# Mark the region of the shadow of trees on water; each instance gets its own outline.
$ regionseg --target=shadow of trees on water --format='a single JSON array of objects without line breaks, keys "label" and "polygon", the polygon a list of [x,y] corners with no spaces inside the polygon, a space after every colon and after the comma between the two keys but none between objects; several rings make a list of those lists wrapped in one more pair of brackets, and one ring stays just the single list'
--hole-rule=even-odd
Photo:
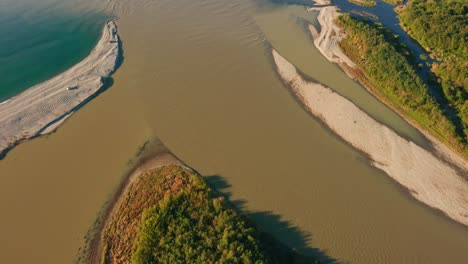
[{"label": "shadow of trees on water", "polygon": [[[247,211],[246,206],[247,201],[243,200],[232,200],[232,193],[228,190],[231,186],[227,180],[221,176],[217,175],[210,176],[203,176],[209,185],[223,196],[228,199],[230,204],[249,218],[260,231],[264,232],[267,236],[271,236],[284,247],[291,248],[302,256],[302,259],[295,257],[295,263],[313,263],[313,261],[317,261],[320,263],[341,263],[336,259],[328,255],[325,251],[318,248],[311,247],[310,243],[312,239],[312,234],[304,232],[290,222],[285,220],[281,216],[269,211],[259,211],[251,212]],[[281,261],[281,263],[287,263],[282,261]]]}]

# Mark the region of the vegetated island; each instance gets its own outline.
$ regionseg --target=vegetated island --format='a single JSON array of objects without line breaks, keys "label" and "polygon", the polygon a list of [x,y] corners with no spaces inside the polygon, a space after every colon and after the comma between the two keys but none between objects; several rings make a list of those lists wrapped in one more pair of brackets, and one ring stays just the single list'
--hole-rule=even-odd
[{"label": "vegetated island", "polygon": [[[466,128],[468,116],[463,112],[463,108],[466,103],[466,92],[463,92],[463,88],[447,87],[447,96],[439,90],[436,83],[431,84],[423,79],[418,73],[417,67],[411,58],[410,53],[393,34],[383,27],[370,21],[361,21],[348,15],[342,15],[337,22],[345,31],[347,35],[340,44],[344,51],[360,68],[354,72],[358,79],[381,97],[385,98],[392,106],[409,117],[424,129],[454,149],[466,158],[468,154]],[[451,86],[452,78],[446,85]],[[456,95],[451,98],[451,94]]]},{"label": "vegetated island", "polygon": [[[450,160],[454,160],[465,167],[468,154],[467,136],[463,128],[467,124],[459,120],[459,116],[450,111],[450,105],[444,104],[444,100],[435,95],[434,88],[430,87],[419,75],[410,53],[400,41],[391,32],[380,25],[371,21],[361,21],[348,15],[339,14],[337,7],[333,6],[318,7],[308,8],[312,10],[319,10],[318,20],[321,26],[320,34],[312,24],[308,26],[314,38],[314,44],[330,61],[338,63],[349,76],[359,81],[364,87],[414,125],[432,141],[435,148]],[[327,0],[316,1],[321,5],[330,4]],[[446,146],[456,151],[458,155],[447,150]]]},{"label": "vegetated island", "polygon": [[44,82],[34,86],[22,93],[0,104],[0,159],[12,148],[21,142],[53,131],[67,118],[92,98],[106,85],[106,81],[117,68],[120,57],[120,45],[115,22],[111,20],[106,23],[100,40],[89,56],[68,70]]},{"label": "vegetated island", "polygon": [[[453,163],[465,170],[462,174],[466,175],[468,150],[466,130],[466,122],[459,120],[457,115],[453,115],[449,105],[441,98],[433,98],[442,96],[433,87],[429,87],[418,74],[414,59],[403,43],[387,29],[380,24],[369,21],[362,21],[339,13],[336,6],[323,6],[331,3],[327,0],[318,0],[317,2],[320,6],[308,8],[311,10],[319,10],[318,20],[321,26],[320,34],[311,24],[309,28],[314,39],[314,43],[321,53],[331,61],[336,63],[352,78],[356,79],[369,91],[421,131],[433,143],[434,151],[438,156]],[[451,151],[447,146],[456,152]]]},{"label": "vegetated island", "polygon": [[226,199],[208,186],[202,177],[168,153],[162,153],[142,165],[130,175],[129,179],[113,206],[95,245],[91,246],[90,263],[132,263],[136,264],[157,263],[315,263],[278,243],[270,236],[257,230],[253,224],[244,216],[236,212]]},{"label": "vegetated island", "polygon": [[404,4],[404,0],[383,0],[383,1],[393,5],[400,5]]},{"label": "vegetated island", "polygon": [[[466,161],[435,138],[420,129],[433,144],[434,149],[427,150],[400,136],[395,132],[374,120],[352,103],[323,85],[305,81],[292,64],[282,57],[274,50],[273,56],[280,76],[291,88],[307,109],[351,145],[367,154],[375,167],[380,168],[409,191],[418,200],[441,211],[453,219],[468,226],[468,184],[466,179],[468,168]],[[442,131],[456,138],[453,125],[443,114],[436,102],[429,96],[424,83],[404,57],[398,52],[398,48],[387,42],[386,37],[372,27],[362,25],[354,32],[346,27],[347,23],[366,23],[358,21],[346,15],[340,16],[336,6],[329,6],[329,1],[319,0],[313,9],[319,10],[318,20],[321,26],[320,33],[311,24],[309,27],[314,39],[314,43],[321,53],[331,61],[339,64],[350,77],[356,78],[368,89],[379,98],[400,113],[419,128],[424,128],[441,138],[438,133]],[[356,50],[354,54],[348,46],[353,46]],[[466,149],[466,145],[461,144],[459,150]],[[357,53],[363,49],[367,53]],[[450,127],[443,131],[444,126]]]},{"label": "vegetated island", "polygon": [[376,1],[372,0],[348,0],[349,2],[362,6],[368,7],[372,7],[376,6]]}]

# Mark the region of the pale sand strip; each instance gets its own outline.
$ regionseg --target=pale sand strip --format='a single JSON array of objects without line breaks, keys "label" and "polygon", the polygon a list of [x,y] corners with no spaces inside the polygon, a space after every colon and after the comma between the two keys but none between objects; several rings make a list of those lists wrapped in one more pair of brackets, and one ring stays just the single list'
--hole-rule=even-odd
[{"label": "pale sand strip", "polygon": [[[356,79],[354,75],[350,70],[357,67],[354,63],[341,49],[339,43],[346,35],[344,31],[334,23],[335,21],[340,14],[336,6],[330,6],[330,0],[316,0],[316,5],[307,10],[318,10],[319,12],[317,19],[321,27],[320,34],[313,25],[309,25],[309,29],[313,37],[316,48],[330,61],[338,64],[351,78]],[[391,108],[428,138],[436,151],[438,156],[443,159],[452,163],[466,171],[468,170],[468,165],[465,159],[457,153],[452,150],[428,132],[421,128],[418,124],[407,118],[392,105],[364,85],[364,87],[378,98],[384,103]],[[468,176],[464,172],[465,180]]]},{"label": "pale sand strip", "polygon": [[119,56],[119,42],[115,21],[108,21],[105,26],[100,40],[94,50],[82,61],[65,72],[47,81],[32,87],[24,92],[0,104],[0,157],[16,144],[39,135],[51,132],[91,97],[97,93],[104,85],[104,79],[110,76],[117,67]]},{"label": "pale sand strip", "polygon": [[371,160],[374,166],[382,170],[395,180],[408,189],[415,198],[424,203],[440,210],[456,221],[468,226],[468,184],[456,170],[436,157],[432,153],[401,137],[393,131],[373,119],[351,102],[328,88],[320,84],[306,81],[298,74],[295,67],[273,49],[273,55],[279,74],[285,82],[289,84],[297,96],[314,116],[319,118],[339,136],[351,145],[367,154]]},{"label": "pale sand strip", "polygon": [[[355,63],[344,54],[339,45],[339,43],[346,35],[334,22],[339,15],[336,6],[324,6],[320,7],[311,7],[307,10],[320,10],[317,19],[321,27],[320,34],[313,25],[309,25],[309,29],[314,39],[314,44],[317,48],[328,60],[339,64],[343,63],[352,68],[355,68]],[[331,3],[326,0],[317,0],[316,3],[320,5],[328,5]]]}]

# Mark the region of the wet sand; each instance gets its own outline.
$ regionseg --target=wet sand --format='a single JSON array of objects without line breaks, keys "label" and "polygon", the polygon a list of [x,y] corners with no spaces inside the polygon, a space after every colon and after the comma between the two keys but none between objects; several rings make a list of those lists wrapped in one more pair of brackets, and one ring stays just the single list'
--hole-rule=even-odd
[{"label": "wet sand", "polygon": [[10,149],[21,142],[53,131],[79,108],[89,101],[92,96],[97,94],[105,85],[105,81],[115,70],[118,64],[119,54],[119,40],[115,23],[112,19],[104,27],[100,41],[90,55],[67,71],[47,81],[30,88],[26,91],[0,104],[0,158]]}]

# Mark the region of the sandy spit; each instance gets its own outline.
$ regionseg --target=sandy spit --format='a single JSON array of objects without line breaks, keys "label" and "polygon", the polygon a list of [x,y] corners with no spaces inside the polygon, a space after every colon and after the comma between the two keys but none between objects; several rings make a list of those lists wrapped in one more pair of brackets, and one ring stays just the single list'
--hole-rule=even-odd
[{"label": "sandy spit", "polygon": [[102,224],[98,228],[96,235],[91,243],[90,249],[86,256],[87,263],[94,264],[98,264],[102,263],[102,259],[101,259],[103,251],[102,238],[103,233],[114,214],[119,207],[123,199],[126,195],[130,187],[138,178],[142,174],[151,170],[171,165],[176,165],[192,172],[192,169],[185,165],[177,158],[168,151],[166,150],[150,158],[146,159],[132,171],[128,175],[119,188],[110,202],[108,209],[103,218]]},{"label": "sandy spit", "polygon": [[415,198],[431,207],[438,209],[456,221],[468,226],[468,183],[460,174],[468,172],[464,169],[456,170],[450,165],[444,162],[428,151],[400,136],[392,130],[373,119],[350,101],[321,84],[305,81],[298,73],[294,66],[273,49],[273,56],[279,74],[284,81],[289,84],[293,91],[311,113],[322,120],[325,124],[339,136],[354,147],[367,154],[371,160],[372,165],[384,171],[392,178],[408,189]]},{"label": "sandy spit", "polygon": [[100,40],[89,56],[68,70],[57,76],[33,87],[18,95],[0,104],[0,159],[6,152],[19,143],[43,134],[50,133],[75,111],[85,103],[105,85],[105,81],[115,70],[118,64],[120,49],[116,23],[112,20],[106,23]]}]

